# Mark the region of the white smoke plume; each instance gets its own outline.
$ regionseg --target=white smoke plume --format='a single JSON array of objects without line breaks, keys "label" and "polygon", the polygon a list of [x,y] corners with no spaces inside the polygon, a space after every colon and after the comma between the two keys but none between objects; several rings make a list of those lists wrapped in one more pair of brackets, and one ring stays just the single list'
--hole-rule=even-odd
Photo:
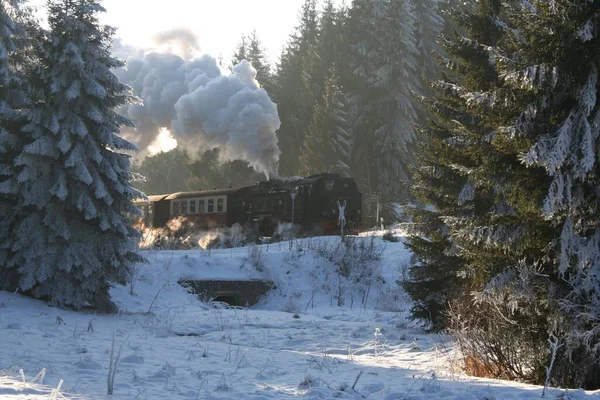
[{"label": "white smoke plume", "polygon": [[241,159],[246,161],[256,170],[263,173],[268,177],[276,174],[278,160],[280,153],[275,132],[280,126],[276,105],[269,98],[265,90],[260,88],[256,80],[256,70],[245,60],[244,60],[233,68],[232,75],[219,77],[181,97],[175,105],[176,115],[172,127],[176,137],[188,137],[200,145],[221,148],[220,155],[223,160],[232,160]]},{"label": "white smoke plume", "polygon": [[[192,59],[188,59],[172,52],[156,51],[141,52],[136,49],[120,46],[112,51],[120,55],[129,51],[126,68],[116,72],[120,79],[132,87],[135,93],[144,103],[128,106],[124,113],[135,122],[135,131],[123,131],[126,137],[137,145],[142,155],[146,154],[150,145],[158,138],[160,131],[168,129],[179,145],[194,153],[199,149],[219,147],[222,161],[245,160],[256,170],[269,176],[276,176],[280,152],[277,142],[276,132],[280,125],[276,106],[256,80],[256,71],[246,60],[234,67],[230,75],[223,75],[215,59],[207,55]],[[197,43],[187,31],[175,30],[157,36],[161,44],[179,42],[184,55],[188,56],[198,49]]]},{"label": "white smoke plume", "polygon": [[200,48],[197,36],[190,30],[186,28],[178,28],[162,32],[154,36],[155,45],[162,46],[173,46],[174,53],[181,55],[183,58],[188,59],[192,58],[195,54],[199,52]]}]

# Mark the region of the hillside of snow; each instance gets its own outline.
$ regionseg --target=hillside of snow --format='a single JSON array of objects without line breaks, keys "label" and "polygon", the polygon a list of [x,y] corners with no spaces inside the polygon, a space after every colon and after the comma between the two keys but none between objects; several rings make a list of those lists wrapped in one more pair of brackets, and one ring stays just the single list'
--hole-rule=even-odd
[{"label": "hillside of snow", "polygon": [[[0,399],[280,399],[297,397],[311,399],[471,399],[476,400],[539,399],[543,388],[519,383],[467,377],[460,372],[460,360],[448,336],[428,334],[406,318],[411,303],[395,282],[406,270],[410,255],[401,240],[396,243],[383,241],[380,232],[351,239],[348,246],[341,244],[339,237],[321,237],[224,250],[142,251],[150,263],[139,266],[132,285],[112,288],[111,295],[121,311],[118,315],[99,315],[58,309],[14,293],[0,292]],[[177,281],[195,279],[269,279],[276,287],[257,304],[247,309],[203,302],[180,285]],[[545,396],[550,399],[600,399],[600,392],[551,389]],[[114,366],[112,397],[107,395],[111,359]]]}]

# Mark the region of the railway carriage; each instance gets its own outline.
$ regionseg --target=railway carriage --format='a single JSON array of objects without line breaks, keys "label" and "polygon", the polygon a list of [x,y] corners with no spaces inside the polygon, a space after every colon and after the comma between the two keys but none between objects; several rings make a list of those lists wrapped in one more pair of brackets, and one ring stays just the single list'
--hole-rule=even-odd
[{"label": "railway carriage", "polygon": [[232,221],[233,213],[229,213],[230,205],[228,204],[237,189],[225,189],[218,190],[187,192],[181,192],[172,194],[164,199],[169,202],[169,214],[171,218],[182,216],[186,217],[198,227],[207,229],[222,226],[230,225],[235,222]]}]

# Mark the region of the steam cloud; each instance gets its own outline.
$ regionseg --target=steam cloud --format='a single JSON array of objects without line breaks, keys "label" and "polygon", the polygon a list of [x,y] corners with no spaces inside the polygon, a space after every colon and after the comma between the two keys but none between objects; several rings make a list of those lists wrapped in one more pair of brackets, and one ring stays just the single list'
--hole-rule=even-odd
[{"label": "steam cloud", "polygon": [[188,59],[193,57],[194,53],[198,52],[200,48],[197,37],[191,30],[184,28],[178,28],[176,29],[170,30],[159,33],[154,38],[155,43],[159,45],[172,44],[176,45],[177,53],[182,55],[183,58]]},{"label": "steam cloud", "polygon": [[[135,93],[144,103],[126,107],[125,113],[136,125],[135,131],[124,131],[126,137],[136,143],[142,154],[146,153],[149,146],[155,141],[162,129],[168,129],[180,145],[186,148],[207,148],[219,147],[222,161],[245,160],[256,170],[268,176],[276,176],[280,152],[277,142],[276,132],[280,125],[276,106],[256,80],[256,70],[245,60],[234,67],[231,75],[223,75],[215,59],[207,55],[189,59],[173,53],[152,51],[144,53],[121,45],[117,42],[112,52],[121,56],[125,53],[129,54],[126,68],[116,72],[120,79],[132,87]],[[187,30],[174,30],[156,36],[158,44],[176,44],[181,53],[188,57],[198,50],[196,38]]]}]

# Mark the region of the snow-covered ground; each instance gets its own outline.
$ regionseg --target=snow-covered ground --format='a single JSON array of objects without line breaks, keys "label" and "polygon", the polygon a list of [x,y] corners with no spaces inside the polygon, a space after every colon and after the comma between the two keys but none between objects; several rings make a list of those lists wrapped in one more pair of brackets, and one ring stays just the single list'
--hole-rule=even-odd
[{"label": "snow-covered ground", "polygon": [[[343,250],[337,237],[305,239],[268,245],[224,250],[145,251],[150,264],[141,266],[134,287],[115,287],[110,294],[121,310],[119,315],[103,316],[48,307],[45,303],[0,291],[0,399],[23,399],[263,399],[305,398],[332,399],[515,399],[524,400],[540,398],[543,388],[525,384],[467,377],[460,370],[460,362],[448,337],[427,334],[406,319],[410,302],[394,282],[403,274],[409,255],[402,243],[384,242],[376,232],[373,238],[355,239],[355,252],[342,260]],[[229,279],[262,278],[273,280],[276,287],[258,304],[249,309],[231,308],[201,302],[176,282],[185,278],[208,278]],[[545,396],[550,399],[600,399],[600,392],[551,389]],[[107,385],[114,340],[113,361],[119,354],[112,396],[107,396]],[[366,261],[359,258],[380,253],[379,260]],[[343,278],[335,271],[341,268],[347,277]]]}]

